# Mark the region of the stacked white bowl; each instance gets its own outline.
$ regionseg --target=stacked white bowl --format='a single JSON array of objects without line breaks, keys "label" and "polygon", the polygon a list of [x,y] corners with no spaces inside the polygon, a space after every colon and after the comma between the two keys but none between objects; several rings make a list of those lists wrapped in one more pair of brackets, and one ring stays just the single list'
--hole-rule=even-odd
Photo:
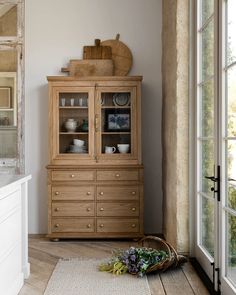
[{"label": "stacked white bowl", "polygon": [[78,139],[73,139],[73,145],[70,145],[70,152],[75,153],[86,153],[86,150],[85,141]]}]

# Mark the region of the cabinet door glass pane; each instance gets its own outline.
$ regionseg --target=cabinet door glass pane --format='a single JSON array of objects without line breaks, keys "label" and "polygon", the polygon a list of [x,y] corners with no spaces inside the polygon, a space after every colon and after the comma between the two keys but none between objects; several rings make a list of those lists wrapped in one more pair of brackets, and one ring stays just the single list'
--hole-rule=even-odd
[{"label": "cabinet door glass pane", "polygon": [[63,154],[65,153],[69,153],[84,154],[88,153],[89,145],[89,127],[88,104],[88,93],[76,93],[60,93],[59,98],[59,153]]},{"label": "cabinet door glass pane", "polygon": [[17,5],[11,4],[0,4],[0,37],[3,36],[10,36],[12,37],[17,36]]},{"label": "cabinet door glass pane", "polygon": [[111,93],[101,93],[101,130],[102,138],[101,153],[112,154],[112,153],[119,154],[130,154],[132,150],[131,141],[131,135],[132,129],[131,124],[132,120],[131,103],[131,94],[128,92],[116,92]]},{"label": "cabinet door glass pane", "polygon": [[0,158],[17,158],[17,105],[18,105],[16,84],[17,70],[17,58],[18,54],[17,50],[8,49],[10,50],[0,50]]}]

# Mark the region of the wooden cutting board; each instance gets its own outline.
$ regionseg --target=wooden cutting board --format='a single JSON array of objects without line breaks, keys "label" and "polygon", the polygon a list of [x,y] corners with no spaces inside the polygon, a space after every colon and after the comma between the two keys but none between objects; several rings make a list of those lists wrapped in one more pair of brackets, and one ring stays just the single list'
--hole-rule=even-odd
[{"label": "wooden cutting board", "polygon": [[111,59],[112,57],[112,48],[109,46],[101,46],[100,43],[100,39],[95,39],[95,46],[84,46],[83,49],[83,59]]},{"label": "wooden cutting board", "polygon": [[70,60],[69,67],[67,68],[62,68],[61,71],[64,72],[68,72],[70,77],[71,76],[78,76],[76,77],[83,76],[112,76],[113,74],[114,68],[113,61],[110,59],[87,59],[85,60]]},{"label": "wooden cutting board", "polygon": [[130,50],[123,42],[119,41],[120,34],[117,34],[116,39],[103,41],[101,43],[102,46],[110,46],[112,49],[112,59],[114,63],[114,75],[117,76],[124,76],[128,74],[132,66],[132,60],[133,60],[131,51]]}]

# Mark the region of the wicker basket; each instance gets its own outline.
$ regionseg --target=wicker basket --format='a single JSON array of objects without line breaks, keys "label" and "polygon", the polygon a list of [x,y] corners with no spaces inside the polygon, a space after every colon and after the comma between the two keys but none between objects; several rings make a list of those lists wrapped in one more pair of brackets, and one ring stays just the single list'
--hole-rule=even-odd
[{"label": "wicker basket", "polygon": [[156,243],[155,249],[159,250],[161,249],[166,251],[168,255],[168,256],[165,260],[161,262],[151,266],[147,269],[146,273],[148,273],[160,270],[163,271],[171,267],[176,267],[188,261],[186,257],[177,253],[173,246],[164,240],[158,237],[154,236],[147,236],[138,241],[144,246],[145,242],[150,241],[155,241]]}]

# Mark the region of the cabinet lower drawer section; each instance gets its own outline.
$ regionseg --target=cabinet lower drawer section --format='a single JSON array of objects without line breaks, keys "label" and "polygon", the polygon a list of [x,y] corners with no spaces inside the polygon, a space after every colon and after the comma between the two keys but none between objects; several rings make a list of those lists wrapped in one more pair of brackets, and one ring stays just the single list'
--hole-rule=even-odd
[{"label": "cabinet lower drawer section", "polygon": [[119,202],[121,203],[97,203],[97,216],[139,216],[139,204],[137,203],[123,203]]},{"label": "cabinet lower drawer section", "polygon": [[85,201],[94,200],[95,190],[94,186],[53,186],[52,189],[52,198],[53,202],[55,199],[56,201],[63,200],[78,200]]},{"label": "cabinet lower drawer section", "polygon": [[97,200],[138,200],[139,198],[139,187],[137,186],[98,186],[97,189]]},{"label": "cabinet lower drawer section", "polygon": [[94,203],[82,202],[75,203],[71,202],[72,203],[60,202],[53,202],[52,205],[52,216],[57,217],[55,216],[69,217],[76,216],[80,217],[87,216],[94,216],[95,212],[95,208]]},{"label": "cabinet lower drawer section", "polygon": [[52,232],[64,232],[71,233],[75,232],[82,233],[90,232],[94,232],[95,228],[95,222],[93,218],[76,218],[71,219],[61,218],[53,218],[52,221]]},{"label": "cabinet lower drawer section", "polygon": [[74,170],[70,171],[52,171],[52,180],[55,181],[91,181],[95,179],[95,171],[83,171]]},{"label": "cabinet lower drawer section", "polygon": [[139,220],[137,219],[123,219],[125,218],[120,219],[116,218],[118,219],[111,218],[113,219],[104,219],[100,218],[98,219],[97,220],[97,232],[101,232],[106,233],[104,232],[111,233],[135,233],[139,232]]},{"label": "cabinet lower drawer section", "polygon": [[138,181],[139,179],[139,171],[137,170],[105,170],[103,171],[98,171],[97,174],[97,180],[100,181]]}]

